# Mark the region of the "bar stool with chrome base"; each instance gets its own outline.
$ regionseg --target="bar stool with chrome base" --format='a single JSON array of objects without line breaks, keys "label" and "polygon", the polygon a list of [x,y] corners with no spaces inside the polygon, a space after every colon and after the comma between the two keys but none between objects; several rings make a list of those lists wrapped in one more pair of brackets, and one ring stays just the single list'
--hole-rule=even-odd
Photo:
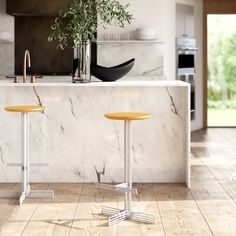
[{"label": "bar stool with chrome base", "polygon": [[137,194],[137,190],[132,188],[132,130],[131,121],[136,120],[142,120],[147,119],[151,117],[151,115],[147,113],[128,112],[124,113],[111,113],[105,114],[106,118],[114,120],[124,120],[124,183],[112,186],[107,184],[97,184],[98,188],[108,189],[117,191],[124,192],[124,209],[122,210],[116,208],[106,207],[102,207],[102,214],[110,216],[108,220],[108,225],[112,225],[120,222],[127,219],[145,223],[149,223],[154,224],[155,222],[155,216],[148,214],[144,214],[142,211],[131,209],[132,198],[132,194]]},{"label": "bar stool with chrome base", "polygon": [[29,112],[41,112],[45,110],[45,107],[41,106],[9,106],[11,107],[6,107],[5,110],[9,112],[21,112],[21,136],[22,134],[21,141],[21,157],[22,161],[20,164],[16,163],[8,164],[10,166],[20,166],[21,168],[21,192],[15,191],[6,191],[4,190],[0,192],[0,196],[3,197],[19,197],[19,205],[21,205],[26,197],[54,197],[54,192],[51,190],[32,190],[30,189],[29,178],[29,169],[30,165],[39,166],[44,166],[48,164],[30,164],[29,161]]}]

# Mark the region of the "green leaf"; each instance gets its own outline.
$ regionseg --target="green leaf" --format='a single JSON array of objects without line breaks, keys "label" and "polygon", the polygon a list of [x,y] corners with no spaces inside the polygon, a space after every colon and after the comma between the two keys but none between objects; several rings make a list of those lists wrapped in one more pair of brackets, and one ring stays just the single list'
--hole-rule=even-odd
[{"label": "green leaf", "polygon": [[127,8],[129,7],[129,4],[124,5],[120,4],[118,0],[86,0],[88,1],[80,0],[71,0],[69,6],[65,9],[59,11],[58,17],[56,17],[54,23],[51,27],[52,32],[48,39],[49,43],[50,42],[54,41],[58,43],[57,48],[64,49],[68,45],[68,41],[72,41],[74,47],[80,47],[84,41],[88,41],[92,43],[97,43],[95,36],[96,31],[97,33],[97,16],[99,16],[101,20],[102,25],[105,29],[107,25],[113,24],[123,28],[126,23],[130,24],[132,20],[132,14],[128,12]]}]

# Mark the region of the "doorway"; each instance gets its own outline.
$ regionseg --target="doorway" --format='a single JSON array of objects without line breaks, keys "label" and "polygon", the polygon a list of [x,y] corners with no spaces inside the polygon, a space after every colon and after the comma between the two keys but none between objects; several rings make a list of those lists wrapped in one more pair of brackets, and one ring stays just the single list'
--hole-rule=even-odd
[{"label": "doorway", "polygon": [[207,122],[209,127],[236,127],[236,14],[208,14],[207,19],[207,34],[208,42],[207,40],[208,62],[208,98],[208,118]]},{"label": "doorway", "polygon": [[[232,52],[236,52],[233,48],[234,40],[229,43],[228,37],[225,36],[224,29],[218,29],[221,28],[227,28],[228,34],[236,29],[236,22],[232,23],[236,14],[236,0],[203,0],[203,79],[203,128],[214,127],[236,127],[236,119],[233,99],[235,93],[232,87],[236,87],[236,80],[232,83],[233,73],[236,75],[236,59],[233,63],[234,57],[229,59],[228,55],[232,54]],[[221,47],[227,47],[218,43],[217,47],[216,36],[217,33],[220,41],[224,43],[233,44],[228,46],[224,53]],[[216,63],[210,66],[211,62],[215,62]],[[210,59],[214,54],[215,58]],[[227,21],[231,21],[228,26]],[[232,75],[230,77],[226,76],[228,74]],[[227,62],[230,66],[226,66]],[[228,83],[224,83],[225,79]],[[221,75],[224,75],[223,80]],[[215,73],[217,76],[213,77]],[[213,36],[209,34],[213,33]],[[222,66],[216,66],[220,64]]]}]

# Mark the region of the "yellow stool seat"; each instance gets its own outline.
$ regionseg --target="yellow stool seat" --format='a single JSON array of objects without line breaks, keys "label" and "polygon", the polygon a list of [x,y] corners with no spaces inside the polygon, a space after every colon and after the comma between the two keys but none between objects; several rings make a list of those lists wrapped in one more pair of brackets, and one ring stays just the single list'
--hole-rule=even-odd
[{"label": "yellow stool seat", "polygon": [[119,112],[117,113],[108,113],[104,115],[107,119],[118,120],[142,120],[146,119],[151,118],[151,115],[148,113],[132,112]]},{"label": "yellow stool seat", "polygon": [[4,108],[6,109],[4,110],[11,112],[40,112],[45,110],[46,108],[43,106],[9,106]]}]

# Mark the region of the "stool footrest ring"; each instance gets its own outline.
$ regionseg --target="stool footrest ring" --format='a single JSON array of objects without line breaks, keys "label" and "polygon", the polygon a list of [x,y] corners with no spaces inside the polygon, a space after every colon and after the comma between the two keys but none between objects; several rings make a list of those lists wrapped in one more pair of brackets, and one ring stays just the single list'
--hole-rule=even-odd
[{"label": "stool footrest ring", "polygon": [[47,163],[31,163],[30,166],[35,167],[46,167],[50,165]]},{"label": "stool footrest ring", "polygon": [[21,163],[7,163],[7,166],[16,167],[22,167],[24,165]]},{"label": "stool footrest ring", "polygon": [[127,192],[134,194],[138,194],[138,193],[137,189],[129,188],[127,183],[125,183],[114,185],[106,184],[96,183],[96,187],[109,190],[115,191],[129,193]]},{"label": "stool footrest ring", "polygon": [[[49,166],[48,163],[31,163],[30,166],[35,167],[45,167]],[[7,163],[7,166],[16,167],[22,167],[23,165],[23,163]]]}]

